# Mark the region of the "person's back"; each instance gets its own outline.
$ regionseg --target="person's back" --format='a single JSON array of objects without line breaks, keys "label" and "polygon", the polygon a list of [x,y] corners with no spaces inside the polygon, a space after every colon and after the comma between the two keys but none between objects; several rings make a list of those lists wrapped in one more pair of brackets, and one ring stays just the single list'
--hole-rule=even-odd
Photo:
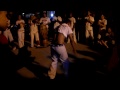
[{"label": "person's back", "polygon": [[64,44],[66,42],[64,42],[68,35],[69,34],[73,32],[69,30],[71,29],[70,28],[67,24],[63,23],[63,24],[59,26],[58,31],[57,29],[56,37],[54,37],[54,43],[59,44]]}]

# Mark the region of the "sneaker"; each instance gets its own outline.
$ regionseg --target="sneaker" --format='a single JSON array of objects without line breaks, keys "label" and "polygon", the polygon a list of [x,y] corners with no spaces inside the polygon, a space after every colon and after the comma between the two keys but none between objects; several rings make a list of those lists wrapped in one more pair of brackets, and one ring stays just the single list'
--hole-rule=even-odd
[{"label": "sneaker", "polygon": [[40,47],[40,45],[37,45],[37,47]]}]

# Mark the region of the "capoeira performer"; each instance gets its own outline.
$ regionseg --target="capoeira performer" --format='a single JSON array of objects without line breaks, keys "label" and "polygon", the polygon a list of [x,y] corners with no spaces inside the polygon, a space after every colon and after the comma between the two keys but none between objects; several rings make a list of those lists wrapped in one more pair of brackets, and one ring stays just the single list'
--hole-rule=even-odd
[{"label": "capoeira performer", "polygon": [[102,14],[99,20],[98,21],[99,30],[98,37],[98,43],[102,45],[103,43],[104,45],[104,38],[106,35],[106,30],[107,24],[107,20],[103,14]]},{"label": "capoeira performer", "polygon": [[61,24],[59,28],[58,29],[58,33],[57,31],[56,36],[51,45],[51,54],[52,62],[50,68],[49,72],[48,70],[48,77],[49,75],[50,79],[54,79],[56,75],[57,65],[59,60],[62,62],[66,77],[67,75],[68,77],[68,71],[69,65],[68,56],[64,43],[66,42],[64,42],[67,37],[69,37],[73,50],[73,52],[76,56],[77,53],[76,52],[75,43],[73,37],[73,32],[71,28],[70,27],[71,22],[72,21],[69,20],[65,21],[65,23]]},{"label": "capoeira performer", "polygon": [[18,26],[18,44],[19,48],[25,47],[24,46],[24,39],[25,33],[24,35],[25,30],[24,27],[24,23],[20,23]]},{"label": "capoeira performer", "polygon": [[43,46],[46,47],[48,44],[48,37],[49,25],[51,22],[49,17],[47,17],[46,12],[43,12],[43,16],[44,17],[40,18],[40,37],[42,41]]},{"label": "capoeira performer", "polygon": [[92,16],[90,11],[88,11],[88,15],[85,17],[86,21],[85,30],[86,41],[88,44],[88,40],[90,37],[93,41],[94,39],[93,28],[92,24],[94,23],[94,17]]},{"label": "capoeira performer", "polygon": [[[70,13],[70,15],[69,19],[71,22],[71,26],[70,26],[73,31],[73,36],[75,43],[77,43],[75,31],[75,27],[76,19],[74,18],[72,13]],[[70,39],[68,39],[67,43],[70,43]]]},{"label": "capoeira performer", "polygon": [[36,18],[34,15],[31,15],[30,20],[28,22],[30,26],[30,30],[31,42],[31,47],[34,47],[34,35],[36,40],[37,46],[38,47],[40,47],[40,43],[39,36],[37,23]]},{"label": "capoeira performer", "polygon": [[44,17],[40,18],[40,23],[46,25],[46,26],[49,30],[49,25],[51,22],[49,16],[48,18],[46,12],[43,12],[43,16]]}]

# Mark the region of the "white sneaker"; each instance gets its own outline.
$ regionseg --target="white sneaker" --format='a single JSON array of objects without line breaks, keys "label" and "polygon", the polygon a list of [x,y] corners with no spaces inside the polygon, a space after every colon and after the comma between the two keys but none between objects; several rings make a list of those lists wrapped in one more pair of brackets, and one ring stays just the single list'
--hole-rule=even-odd
[{"label": "white sneaker", "polygon": [[37,45],[37,47],[40,47],[40,45]]}]

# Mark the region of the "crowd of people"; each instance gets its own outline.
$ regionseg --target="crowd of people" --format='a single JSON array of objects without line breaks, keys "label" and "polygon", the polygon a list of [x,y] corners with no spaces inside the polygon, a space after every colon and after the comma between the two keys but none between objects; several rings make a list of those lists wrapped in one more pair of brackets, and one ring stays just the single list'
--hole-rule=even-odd
[{"label": "crowd of people", "polygon": [[[49,75],[50,79],[54,79],[56,75],[57,65],[59,59],[62,62],[66,77],[67,75],[68,77],[68,72],[69,62],[67,52],[65,47],[65,43],[71,43],[73,50],[73,52],[76,56],[77,54],[75,46],[78,43],[84,43],[87,45],[92,45],[92,46],[96,45],[96,44],[106,48],[106,49],[113,48],[116,44],[116,39],[114,29],[111,25],[107,19],[107,15],[106,17],[104,13],[102,13],[99,15],[99,19],[97,21],[95,14],[88,10],[85,16],[82,16],[74,17],[74,15],[71,11],[69,14],[65,13],[64,14],[64,15],[56,13],[52,18],[48,17],[47,16],[47,12],[43,12],[41,17],[35,13],[33,14],[28,18],[26,18],[20,14],[19,14],[17,19],[13,22],[11,24],[12,19],[14,18],[12,14],[5,11],[0,11],[0,56],[1,54],[4,59],[6,56],[7,55],[11,57],[10,54],[5,53],[10,45],[12,48],[12,50],[16,50],[17,48],[20,50],[26,46],[25,43],[25,42],[27,39],[30,43],[30,47],[32,48],[36,46],[38,48],[42,46],[43,48],[50,46],[51,48],[51,56],[52,60],[53,60],[51,64],[50,69],[48,72],[48,77]],[[18,44],[18,46],[14,43],[17,42]],[[34,42],[34,38],[35,36],[35,40]]]}]

